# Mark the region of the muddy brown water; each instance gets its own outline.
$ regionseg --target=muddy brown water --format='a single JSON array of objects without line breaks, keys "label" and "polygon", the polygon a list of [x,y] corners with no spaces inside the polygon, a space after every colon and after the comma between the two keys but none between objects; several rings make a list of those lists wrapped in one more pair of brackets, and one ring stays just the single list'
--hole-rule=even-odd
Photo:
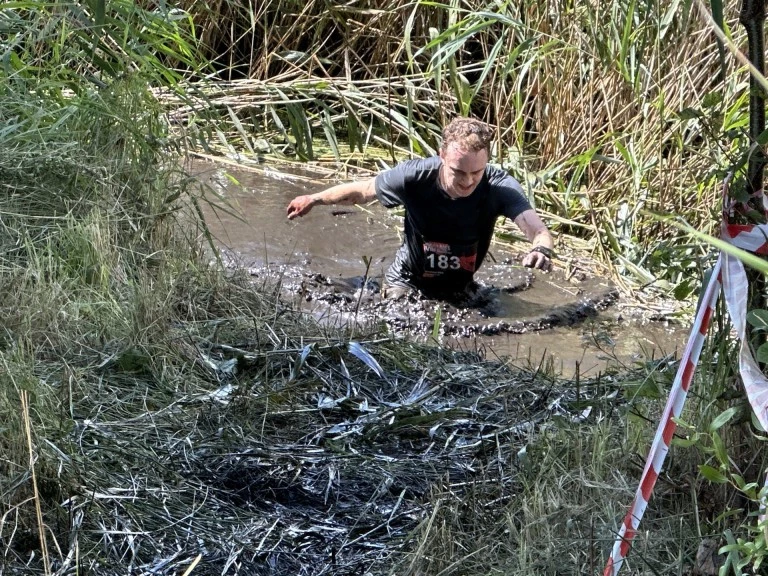
[{"label": "muddy brown water", "polygon": [[286,219],[286,206],[295,196],[319,191],[337,182],[321,172],[261,166],[252,168],[195,161],[188,167],[200,180],[209,183],[227,209],[205,209],[210,230],[229,262],[249,269],[254,276],[268,276],[281,280],[284,297],[327,323],[386,323],[392,332],[430,340],[438,317],[441,343],[465,350],[476,350],[488,357],[500,357],[525,367],[541,367],[563,376],[595,376],[610,369],[623,369],[640,362],[677,354],[684,347],[688,328],[667,320],[655,321],[628,311],[614,286],[605,279],[556,268],[550,273],[531,270],[518,265],[526,245],[521,245],[519,253],[496,245],[476,277],[485,286],[478,301],[445,303],[413,297],[394,303],[382,299],[379,292],[381,278],[400,244],[401,217],[377,204],[364,207],[318,206],[306,216],[293,221]]}]

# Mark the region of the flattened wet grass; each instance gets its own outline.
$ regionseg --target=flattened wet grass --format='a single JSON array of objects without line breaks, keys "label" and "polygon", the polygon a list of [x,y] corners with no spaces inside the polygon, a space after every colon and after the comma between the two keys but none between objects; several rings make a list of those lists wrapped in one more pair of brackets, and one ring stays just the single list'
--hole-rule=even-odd
[{"label": "flattened wet grass", "polygon": [[[43,493],[47,521],[56,537],[50,553],[59,569],[73,569],[74,549],[80,550],[80,567],[94,574],[114,573],[115,568],[168,573],[180,572],[200,553],[199,573],[220,573],[236,569],[255,574],[296,573],[306,574],[385,573],[403,559],[419,526],[442,508],[470,506],[483,486],[483,506],[508,504],[520,491],[520,451],[555,417],[569,421],[578,417],[575,393],[569,383],[541,377],[464,352],[452,352],[381,336],[360,338],[356,347],[342,334],[332,337],[300,314],[256,291],[246,274],[232,274],[218,290],[202,290],[210,274],[190,275],[186,297],[204,298],[208,310],[231,311],[203,321],[176,314],[168,316],[164,330],[147,331],[128,353],[105,362],[105,352],[36,360],[28,369],[35,375],[53,374],[40,384],[38,396],[55,395],[70,387],[60,363],[68,365],[72,381],[69,410],[36,422],[41,481],[61,487],[55,496]],[[18,520],[26,505],[19,490],[25,483],[20,469],[1,490]],[[26,562],[30,545],[5,531],[12,564]],[[604,383],[581,383],[580,402],[606,393]],[[238,347],[222,342],[222,334]]]}]

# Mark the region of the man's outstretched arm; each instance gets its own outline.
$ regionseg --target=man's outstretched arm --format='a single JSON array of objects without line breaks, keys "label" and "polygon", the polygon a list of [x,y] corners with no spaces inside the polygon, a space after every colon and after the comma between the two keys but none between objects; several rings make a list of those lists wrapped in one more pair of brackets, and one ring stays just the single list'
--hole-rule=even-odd
[{"label": "man's outstretched arm", "polygon": [[369,202],[376,198],[375,189],[375,178],[365,180],[355,181],[337,185],[315,194],[298,196],[291,201],[287,209],[288,220],[307,214],[315,205],[357,204]]}]

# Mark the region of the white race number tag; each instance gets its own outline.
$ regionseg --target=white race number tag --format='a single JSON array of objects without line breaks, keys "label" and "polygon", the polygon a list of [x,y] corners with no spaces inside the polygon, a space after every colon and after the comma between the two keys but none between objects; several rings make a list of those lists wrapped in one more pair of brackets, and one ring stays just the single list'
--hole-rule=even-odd
[{"label": "white race number tag", "polygon": [[475,266],[477,255],[477,243],[469,245],[454,245],[440,242],[424,241],[423,245],[424,259],[424,277],[435,277],[447,274],[464,272],[472,275],[475,271]]}]

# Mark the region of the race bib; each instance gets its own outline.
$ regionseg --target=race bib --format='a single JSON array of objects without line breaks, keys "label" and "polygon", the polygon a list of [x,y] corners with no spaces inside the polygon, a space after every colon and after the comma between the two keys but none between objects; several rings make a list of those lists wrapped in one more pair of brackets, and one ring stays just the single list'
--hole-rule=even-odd
[{"label": "race bib", "polygon": [[474,274],[477,255],[477,243],[466,245],[450,244],[425,240],[423,244],[424,262],[424,278],[432,278],[452,274]]}]

